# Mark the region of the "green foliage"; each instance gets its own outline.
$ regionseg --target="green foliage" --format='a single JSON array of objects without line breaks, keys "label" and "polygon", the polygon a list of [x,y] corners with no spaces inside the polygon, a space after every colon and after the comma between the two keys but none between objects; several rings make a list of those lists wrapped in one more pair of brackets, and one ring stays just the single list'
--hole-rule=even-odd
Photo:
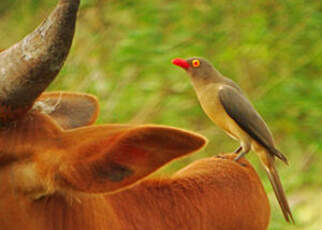
[{"label": "green foliage", "polygon": [[[322,121],[322,80],[321,76],[322,56],[321,29],[322,25],[321,2],[298,0],[261,1],[249,0],[245,1],[177,0],[139,0],[135,1],[99,0],[82,0],[81,9],[73,48],[64,68],[49,90],[69,90],[93,93],[100,99],[101,107],[99,122],[124,123],[155,123],[176,126],[196,131],[208,137],[210,142],[205,150],[190,157],[175,162],[161,171],[161,173],[170,173],[198,158],[231,151],[237,147],[237,143],[231,140],[210,122],[200,108],[188,78],[183,71],[173,66],[170,62],[174,57],[205,56],[223,73],[239,83],[272,129],[278,146],[289,157],[290,167],[279,165],[281,176],[287,192],[298,224],[294,226],[286,224],[272,194],[272,190],[254,154],[249,154],[248,158],[255,164],[267,190],[272,198],[272,219],[270,229],[300,229],[311,230],[322,229],[321,209],[322,205]],[[34,28],[48,13],[54,7],[55,1],[49,0],[0,0],[0,48],[5,48],[17,41]]]}]

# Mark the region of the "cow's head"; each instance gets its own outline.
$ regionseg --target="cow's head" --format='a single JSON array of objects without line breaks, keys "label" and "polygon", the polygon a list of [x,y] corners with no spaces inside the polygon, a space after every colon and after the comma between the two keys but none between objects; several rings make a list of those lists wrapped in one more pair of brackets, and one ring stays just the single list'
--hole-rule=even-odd
[{"label": "cow's head", "polygon": [[0,53],[0,179],[1,183],[0,194],[0,210],[8,207],[13,200],[1,201],[5,194],[13,194],[18,197],[23,197],[31,201],[57,194],[75,194],[108,193],[117,191],[137,182],[170,161],[176,158],[198,150],[205,145],[206,141],[202,136],[183,130],[165,126],[145,125],[91,125],[95,122],[98,112],[98,104],[95,97],[83,94],[55,92],[51,93],[42,93],[58,73],[68,53],[72,42],[79,0],[60,0],[55,10],[37,29],[17,44]]}]

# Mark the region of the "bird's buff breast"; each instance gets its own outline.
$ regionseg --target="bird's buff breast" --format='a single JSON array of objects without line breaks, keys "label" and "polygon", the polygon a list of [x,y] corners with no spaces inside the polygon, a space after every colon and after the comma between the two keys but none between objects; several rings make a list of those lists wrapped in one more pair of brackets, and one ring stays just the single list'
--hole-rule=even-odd
[{"label": "bird's buff breast", "polygon": [[226,120],[231,118],[227,115],[220,101],[218,96],[218,92],[220,88],[220,85],[216,84],[212,84],[208,86],[207,86],[202,90],[198,92],[198,98],[203,109],[210,119],[219,126],[225,129]]},{"label": "bird's buff breast", "polygon": [[204,111],[208,116],[216,125],[220,127],[226,131],[228,135],[235,139],[236,138],[237,138],[234,134],[238,130],[234,130],[238,127],[235,123],[225,111],[220,101],[218,96],[218,92],[220,89],[221,85],[217,84],[212,84],[208,86],[207,86],[202,90],[198,92],[198,98],[202,107]]}]

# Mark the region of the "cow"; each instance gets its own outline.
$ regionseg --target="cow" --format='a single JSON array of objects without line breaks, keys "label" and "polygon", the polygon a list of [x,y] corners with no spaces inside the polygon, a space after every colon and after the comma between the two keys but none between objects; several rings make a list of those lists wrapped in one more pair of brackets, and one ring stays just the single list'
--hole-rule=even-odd
[{"label": "cow", "polygon": [[98,115],[99,107],[97,99],[92,95],[69,92],[43,92],[56,77],[64,63],[72,43],[80,0],[59,0],[57,6],[41,25],[21,41],[0,53],[0,230],[144,230],[167,230],[171,229],[212,230],[262,230],[267,229],[270,217],[270,208],[267,196],[256,172],[247,160],[243,159],[239,162],[234,161],[235,154],[225,154],[198,160],[166,178],[146,178],[151,174],[164,165],[176,159],[198,151],[206,145],[207,140],[199,134],[174,127],[155,125],[110,124],[98,125],[94,124]]}]

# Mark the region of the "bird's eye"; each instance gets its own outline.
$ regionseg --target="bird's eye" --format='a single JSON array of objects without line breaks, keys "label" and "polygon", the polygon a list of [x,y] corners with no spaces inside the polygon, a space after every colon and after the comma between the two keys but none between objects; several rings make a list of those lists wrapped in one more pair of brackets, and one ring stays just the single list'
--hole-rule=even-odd
[{"label": "bird's eye", "polygon": [[200,65],[200,61],[196,59],[192,61],[192,66],[195,67],[199,67]]}]

